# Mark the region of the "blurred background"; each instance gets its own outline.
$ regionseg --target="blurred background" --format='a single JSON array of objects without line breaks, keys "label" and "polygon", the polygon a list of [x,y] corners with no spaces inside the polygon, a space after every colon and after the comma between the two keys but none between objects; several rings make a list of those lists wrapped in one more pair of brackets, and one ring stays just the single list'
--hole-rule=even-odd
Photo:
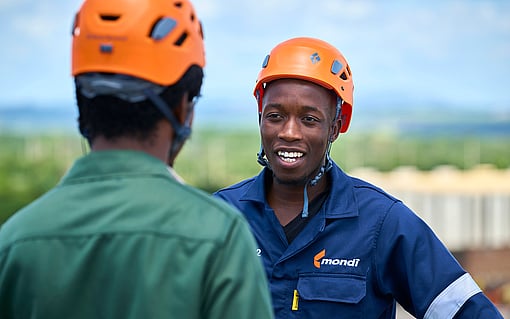
[{"label": "blurred background", "polygon": [[[228,1],[195,0],[195,7],[204,27],[207,60],[205,84],[197,108],[193,134],[176,163],[176,169],[190,184],[209,192],[258,173],[260,169],[255,160],[259,144],[256,104],[251,92],[264,57],[278,43],[292,37],[311,36],[326,40],[340,49],[350,63],[355,83],[354,110],[350,131],[335,142],[332,151],[333,159],[350,174],[370,181],[400,198],[429,224],[495,303],[508,315],[510,304],[510,97],[510,2],[493,0],[367,1],[326,0],[322,1],[287,0]],[[0,224],[16,211],[55,185],[76,158],[88,151],[76,128],[77,114],[70,68],[71,25],[81,1],[19,0],[0,0],[0,23],[2,46],[0,53]]]}]

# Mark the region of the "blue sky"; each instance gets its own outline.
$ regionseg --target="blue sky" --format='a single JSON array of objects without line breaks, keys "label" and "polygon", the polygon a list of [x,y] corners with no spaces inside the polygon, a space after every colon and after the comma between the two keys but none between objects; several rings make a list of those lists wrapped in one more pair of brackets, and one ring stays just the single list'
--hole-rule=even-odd
[{"label": "blue sky", "polygon": [[[475,108],[510,110],[510,1],[434,0],[427,1],[329,0],[306,1],[302,0],[216,0],[195,0],[194,4],[205,30],[207,62],[202,104],[227,105],[250,108],[255,107],[251,92],[263,58],[279,42],[295,36],[310,36],[324,39],[340,49],[350,63],[355,83],[355,107],[380,103],[399,103],[403,101],[430,102]],[[0,107],[17,103],[27,103],[40,106],[72,104],[74,95],[70,73],[70,48],[72,19],[81,2],[76,0],[0,0],[0,22],[2,48],[0,52]]]}]

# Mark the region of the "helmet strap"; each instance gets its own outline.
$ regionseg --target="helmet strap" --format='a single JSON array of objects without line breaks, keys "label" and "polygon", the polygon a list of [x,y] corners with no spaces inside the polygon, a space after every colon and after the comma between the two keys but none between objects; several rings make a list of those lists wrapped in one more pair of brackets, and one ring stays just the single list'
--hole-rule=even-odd
[{"label": "helmet strap", "polygon": [[337,95],[336,111],[335,118],[334,116],[333,123],[337,120],[337,119],[341,112],[342,103],[343,103],[342,99],[338,96]]},{"label": "helmet strap", "polygon": [[262,103],[264,91],[264,84],[262,84],[262,86],[258,89],[256,91],[256,98],[258,110],[259,118],[259,125],[262,113]]},{"label": "helmet strap", "polygon": [[331,145],[332,145],[331,141],[328,141],[328,145],[326,153],[325,160],[324,164],[321,166],[319,171],[315,177],[305,184],[304,190],[303,201],[302,218],[307,218],[309,214],[308,209],[309,204],[308,193],[307,195],[308,189],[308,185],[316,186],[322,177],[329,171],[330,171],[333,166],[330,154]]},{"label": "helmet strap", "polygon": [[[333,166],[331,157],[330,152],[332,145],[332,138],[329,138],[327,147],[325,155],[325,160],[319,171],[315,177],[305,184],[304,191],[303,206],[302,215],[301,213],[302,218],[307,218],[309,214],[308,209],[309,204],[308,193],[307,195],[308,189],[308,185],[314,186],[317,185],[320,180]],[[334,125],[339,116],[341,112],[342,99],[337,95],[336,112],[332,125]]]},{"label": "helmet strap", "polygon": [[259,152],[257,154],[257,161],[261,166],[266,167],[270,169],[271,169],[270,164],[266,157],[265,156],[265,152],[263,148],[262,144],[261,144]]},{"label": "helmet strap", "polygon": [[177,152],[182,146],[186,140],[191,134],[191,116],[192,112],[188,111],[184,125],[180,124],[175,115],[171,112],[169,107],[167,103],[158,95],[149,89],[145,89],[143,92],[153,103],[158,110],[167,118],[171,125],[174,131],[174,138],[171,146],[168,155],[170,159],[175,158]]}]

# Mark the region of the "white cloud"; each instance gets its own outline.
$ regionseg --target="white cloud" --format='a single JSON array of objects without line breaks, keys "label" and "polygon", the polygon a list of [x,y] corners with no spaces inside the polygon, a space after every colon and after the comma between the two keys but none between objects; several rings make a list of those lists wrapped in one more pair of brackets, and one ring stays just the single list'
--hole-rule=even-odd
[{"label": "white cloud", "polygon": [[[374,91],[389,89],[419,95],[425,86],[435,95],[455,93],[452,99],[465,95],[480,99],[486,94],[492,99],[510,101],[503,90],[510,67],[510,3],[504,1],[444,0],[418,1],[334,0],[313,1],[297,0],[248,0],[242,1],[220,0],[194,0],[194,5],[204,25],[207,58],[205,95],[216,98],[241,96],[251,98],[251,91],[263,57],[279,42],[295,36],[312,36],[321,38],[338,47],[348,58],[355,77],[357,94],[369,94]],[[47,77],[46,82],[58,87],[68,83],[70,32],[73,16],[82,1],[76,0],[57,1],[53,0],[0,0],[0,26],[3,30],[4,45],[0,53],[0,85],[6,90],[5,99],[20,86],[43,87],[30,79],[36,67]],[[479,83],[476,91],[471,88],[473,68],[482,70],[485,81]],[[42,89],[58,97],[62,92],[54,87]],[[435,87],[429,87],[435,81]]]},{"label": "white cloud", "polygon": [[[206,81],[206,87],[212,87],[211,95],[231,95],[233,86],[237,92],[251,91],[257,73],[263,58],[274,45],[290,37],[305,35],[323,38],[339,48],[347,57],[353,70],[358,94],[370,94],[374,92],[399,92],[403,95],[432,95],[453,100],[490,98],[509,101],[505,94],[500,92],[500,80],[510,72],[510,5],[497,1],[435,1],[419,2],[366,0],[362,1],[333,0],[321,1],[288,0],[284,1],[204,1],[209,6],[205,24],[209,77]],[[498,82],[478,83],[478,90],[473,90],[474,69],[483,69],[485,77],[490,72]]]}]

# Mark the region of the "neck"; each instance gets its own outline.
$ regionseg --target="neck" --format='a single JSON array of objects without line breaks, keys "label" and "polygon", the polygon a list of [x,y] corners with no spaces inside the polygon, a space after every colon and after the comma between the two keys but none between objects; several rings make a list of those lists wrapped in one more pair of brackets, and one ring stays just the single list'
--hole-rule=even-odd
[{"label": "neck", "polygon": [[[267,199],[270,206],[274,211],[281,224],[285,226],[303,211],[303,204],[304,185],[288,184],[279,183],[273,176],[271,183],[268,188],[267,195]],[[326,190],[327,186],[327,179],[324,175],[315,186],[308,185],[307,189],[308,193],[309,201],[313,201],[317,196]]]},{"label": "neck", "polygon": [[160,121],[152,134],[146,139],[142,139],[130,136],[123,136],[112,138],[107,138],[101,135],[95,137],[91,144],[91,151],[122,150],[142,151],[157,158],[166,163],[168,162],[168,154],[172,140],[167,137],[172,135],[172,130],[166,121]]}]

